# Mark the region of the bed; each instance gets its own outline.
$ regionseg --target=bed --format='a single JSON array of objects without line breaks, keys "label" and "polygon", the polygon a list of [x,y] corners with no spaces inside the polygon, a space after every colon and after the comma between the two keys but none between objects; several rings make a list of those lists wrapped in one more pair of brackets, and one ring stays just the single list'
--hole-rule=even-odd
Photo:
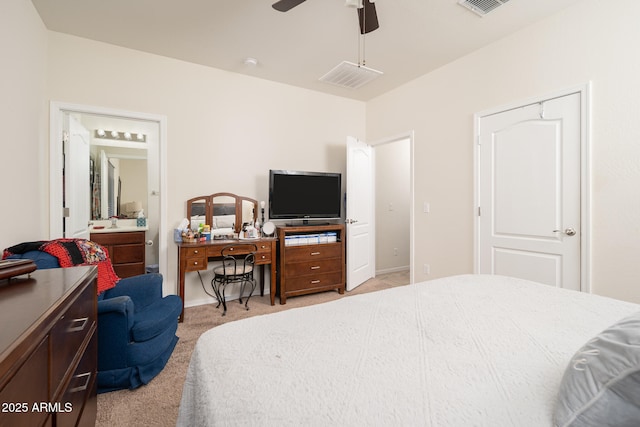
[{"label": "bed", "polygon": [[[579,422],[604,417],[610,422],[614,395],[632,395],[612,412],[624,412],[618,425],[637,425],[640,418],[639,360],[640,305],[500,276],[462,275],[343,298],[332,302],[250,318],[217,326],[201,336],[194,349],[183,390],[177,426],[252,425],[336,425],[517,426],[590,425]],[[613,390],[613,384],[624,383],[625,390]]]}]

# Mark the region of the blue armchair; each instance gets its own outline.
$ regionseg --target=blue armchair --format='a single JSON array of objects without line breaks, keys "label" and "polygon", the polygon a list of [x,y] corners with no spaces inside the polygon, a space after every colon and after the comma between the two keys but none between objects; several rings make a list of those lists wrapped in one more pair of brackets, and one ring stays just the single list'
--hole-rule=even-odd
[{"label": "blue armchair", "polygon": [[[172,353],[178,340],[176,334],[179,316],[182,309],[181,299],[176,295],[162,296],[162,276],[158,274],[147,274],[119,280],[116,286],[98,295],[98,373],[97,380],[99,393],[127,388],[134,389],[149,382],[163,369]],[[29,251],[19,255],[12,255],[11,258],[26,258],[34,260],[38,269],[59,268],[58,259],[42,251]]]}]

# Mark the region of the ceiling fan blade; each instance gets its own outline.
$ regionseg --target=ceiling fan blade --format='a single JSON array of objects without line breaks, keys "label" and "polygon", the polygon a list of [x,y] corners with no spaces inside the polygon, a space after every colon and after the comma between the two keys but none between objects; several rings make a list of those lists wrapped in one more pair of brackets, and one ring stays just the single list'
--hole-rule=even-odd
[{"label": "ceiling fan blade", "polygon": [[276,10],[282,12],[286,12],[302,3],[307,0],[280,0],[273,4],[272,7]]},{"label": "ceiling fan blade", "polygon": [[370,2],[370,0],[363,0],[363,7],[357,10],[359,19],[360,29],[361,34],[365,34],[375,30],[379,28],[379,25],[376,11],[375,4]]}]

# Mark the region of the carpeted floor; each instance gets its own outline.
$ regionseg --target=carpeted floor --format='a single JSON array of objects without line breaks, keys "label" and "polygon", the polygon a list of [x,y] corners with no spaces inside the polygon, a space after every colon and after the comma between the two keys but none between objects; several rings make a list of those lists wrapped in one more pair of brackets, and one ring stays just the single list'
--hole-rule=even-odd
[{"label": "carpeted floor", "polygon": [[269,296],[251,298],[248,312],[236,301],[229,301],[227,316],[221,317],[221,309],[216,309],[215,304],[186,308],[184,322],[179,324],[177,333],[179,340],[173,353],[164,370],[147,385],[134,390],[122,390],[98,395],[97,427],[133,426],[175,426],[182,392],[182,388],[192,352],[197,340],[202,333],[218,325],[248,317],[262,315],[293,308],[322,303],[349,296],[409,284],[408,271],[381,275],[364,283],[353,291],[340,295],[335,291],[288,298],[286,305],[280,305],[276,297],[276,306],[271,306]]}]

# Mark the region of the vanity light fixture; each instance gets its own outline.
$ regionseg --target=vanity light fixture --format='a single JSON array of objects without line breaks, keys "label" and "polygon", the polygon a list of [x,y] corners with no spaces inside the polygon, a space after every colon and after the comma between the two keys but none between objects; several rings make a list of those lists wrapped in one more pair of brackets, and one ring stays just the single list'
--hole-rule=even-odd
[{"label": "vanity light fixture", "polygon": [[94,137],[99,139],[114,140],[122,140],[142,143],[146,141],[146,135],[142,133],[123,132],[106,130],[102,129],[96,129],[94,133]]}]

